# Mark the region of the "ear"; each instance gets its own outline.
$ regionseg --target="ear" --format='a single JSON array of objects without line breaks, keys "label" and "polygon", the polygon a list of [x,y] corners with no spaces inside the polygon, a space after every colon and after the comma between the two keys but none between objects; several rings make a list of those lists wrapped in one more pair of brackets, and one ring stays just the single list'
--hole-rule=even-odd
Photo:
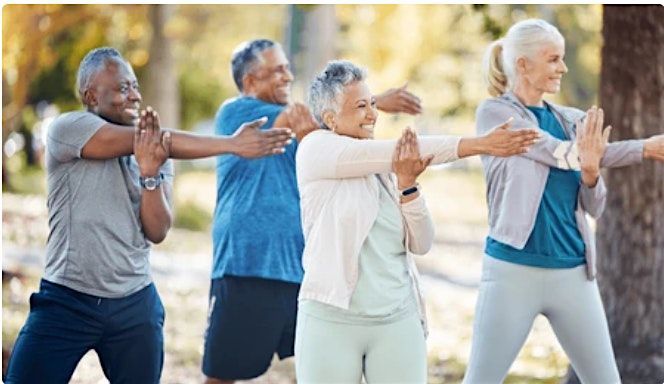
[{"label": "ear", "polygon": [[82,99],[84,105],[89,106],[93,106],[93,107],[98,105],[98,99],[95,91],[89,88],[84,91]]},{"label": "ear", "polygon": [[526,58],[524,57],[519,57],[516,62],[516,67],[517,73],[522,74],[526,73],[528,70],[528,62]]},{"label": "ear", "polygon": [[245,93],[249,93],[253,92],[253,88],[255,83],[255,79],[251,73],[247,73],[243,76],[242,81],[242,92]]},{"label": "ear", "polygon": [[325,110],[322,114],[322,118],[323,122],[327,127],[333,131],[335,130],[336,126],[335,116],[333,112],[330,110]]}]

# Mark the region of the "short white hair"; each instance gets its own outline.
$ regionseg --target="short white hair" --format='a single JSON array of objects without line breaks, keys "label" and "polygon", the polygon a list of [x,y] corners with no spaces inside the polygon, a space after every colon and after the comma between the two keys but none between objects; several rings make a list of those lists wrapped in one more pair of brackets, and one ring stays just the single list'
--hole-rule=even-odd
[{"label": "short white hair", "polygon": [[348,61],[339,60],[335,60],[327,63],[326,67],[311,83],[309,92],[308,103],[313,115],[323,129],[330,129],[324,125],[322,115],[324,111],[329,110],[336,112],[339,110],[338,99],[339,95],[343,92],[345,86],[360,81],[364,81],[367,75],[365,70]]}]

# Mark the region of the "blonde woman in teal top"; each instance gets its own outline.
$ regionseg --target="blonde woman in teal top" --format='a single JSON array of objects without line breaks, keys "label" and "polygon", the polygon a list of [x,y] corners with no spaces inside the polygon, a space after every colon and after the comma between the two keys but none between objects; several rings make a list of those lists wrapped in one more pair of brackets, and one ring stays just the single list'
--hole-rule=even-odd
[{"label": "blonde woman in teal top", "polygon": [[489,230],[475,315],[470,359],[464,380],[464,384],[493,384],[502,382],[528,335],[536,315],[546,316],[581,381],[587,384],[614,384],[620,382],[605,315],[595,276],[596,249],[593,234],[586,220],[586,214],[598,218],[604,209],[607,191],[599,171],[601,167],[616,167],[639,163],[645,159],[664,159],[664,134],[647,139],[608,143],[609,129],[603,129],[603,111],[594,107],[585,113],[577,109],[555,105],[544,100],[543,94],[559,92],[561,77],[568,71],[564,61],[564,39],[555,27],[542,20],[531,19],[514,24],[504,38],[493,43],[488,49],[486,63],[490,94],[495,97],[485,101],[478,107],[476,115],[478,133],[485,132],[497,121],[511,117],[516,130],[538,126],[543,138],[523,154],[505,159],[482,155],[489,208]]}]

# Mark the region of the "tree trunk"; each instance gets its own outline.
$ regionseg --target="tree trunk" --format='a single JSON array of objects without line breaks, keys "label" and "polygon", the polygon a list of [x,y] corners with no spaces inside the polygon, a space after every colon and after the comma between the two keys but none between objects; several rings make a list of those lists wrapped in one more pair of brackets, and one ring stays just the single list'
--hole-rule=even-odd
[{"label": "tree trunk", "polygon": [[159,114],[162,127],[173,128],[180,128],[180,99],[176,63],[172,53],[170,39],[165,32],[165,28],[174,10],[175,5],[150,5],[148,13],[153,32],[149,50],[149,60],[142,83],[144,89],[143,96],[143,105],[153,107]]},{"label": "tree trunk", "polygon": [[[646,161],[642,165],[608,170],[605,174],[609,191],[606,210],[598,223],[598,260],[599,282],[604,302],[618,368],[625,384],[661,384],[664,380],[664,164]],[[612,141],[647,137],[664,132],[664,6],[604,6],[603,39],[600,98],[606,113],[606,123],[615,126]]]},{"label": "tree trunk", "polygon": [[313,77],[324,68],[325,64],[336,57],[336,48],[333,43],[336,39],[338,28],[334,5],[329,4],[325,5],[289,5],[289,22],[286,30],[285,49],[290,61],[295,76],[294,93],[295,99],[303,100]]}]

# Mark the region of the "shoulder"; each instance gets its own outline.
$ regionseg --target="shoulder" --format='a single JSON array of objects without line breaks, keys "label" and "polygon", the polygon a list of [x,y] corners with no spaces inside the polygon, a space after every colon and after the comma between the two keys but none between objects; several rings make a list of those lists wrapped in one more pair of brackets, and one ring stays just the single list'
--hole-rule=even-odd
[{"label": "shoulder", "polygon": [[86,111],[74,111],[64,113],[55,118],[48,129],[48,137],[57,138],[64,135],[69,135],[69,132],[75,133],[73,132],[90,131],[95,132],[107,122],[97,115]]},{"label": "shoulder", "polygon": [[79,110],[77,111],[66,112],[56,117],[52,122],[52,126],[65,126],[74,124],[87,123],[97,123],[102,124],[106,121],[99,116],[87,111]]},{"label": "shoulder", "polygon": [[577,108],[573,107],[565,106],[552,103],[548,103],[553,111],[557,112],[570,122],[574,122],[580,119],[585,116],[586,112]]},{"label": "shoulder", "polygon": [[476,109],[476,113],[489,113],[498,111],[511,111],[517,109],[515,105],[508,100],[503,97],[494,97],[487,99],[483,100]]},{"label": "shoulder", "polygon": [[352,140],[351,138],[336,134],[326,129],[321,128],[306,135],[302,141],[298,144],[298,148],[296,156],[299,158],[304,157],[318,157],[328,155],[338,151],[339,149],[344,147],[346,143]]}]

